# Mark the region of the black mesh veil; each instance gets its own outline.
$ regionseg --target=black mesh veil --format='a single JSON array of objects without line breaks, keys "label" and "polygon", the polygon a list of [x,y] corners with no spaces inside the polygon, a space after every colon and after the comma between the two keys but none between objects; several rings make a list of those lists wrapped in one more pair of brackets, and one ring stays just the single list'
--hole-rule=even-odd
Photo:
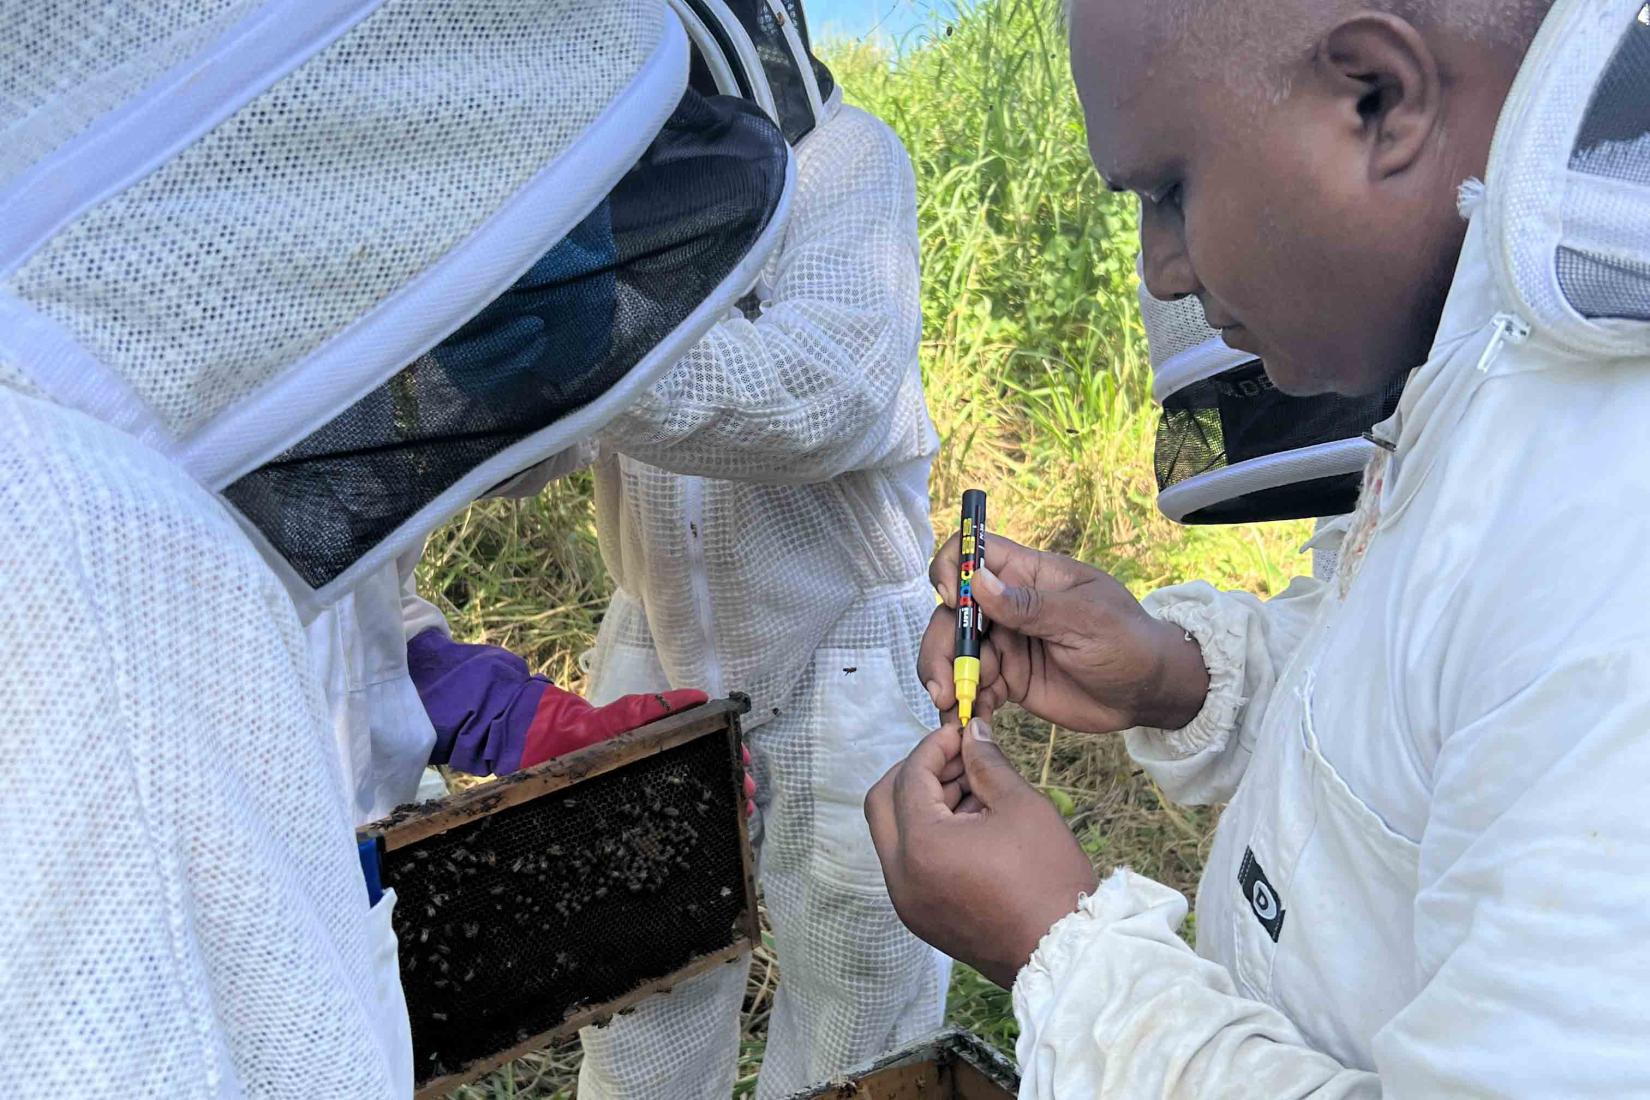
[{"label": "black mesh veil", "polygon": [[[773,100],[776,118],[789,141],[793,144],[809,134],[819,121],[810,97],[809,80],[815,84],[821,105],[830,100],[836,86],[828,67],[813,56],[801,0],[684,0],[707,29],[734,71],[741,96],[753,96],[752,74],[746,72],[740,58],[753,53]],[[709,71],[699,59],[694,66],[694,88],[703,91],[714,90]],[[800,50],[793,47],[792,33]]]},{"label": "black mesh veil", "polygon": [[[617,386],[726,282],[767,231],[785,193],[789,153],[780,133],[753,105],[733,97],[707,99],[690,91],[637,164],[581,224],[500,297],[452,335],[296,446],[230,485],[224,495],[311,587],[319,589],[333,580],[482,464],[547,429]],[[520,463],[523,468],[548,456],[548,450]]]},{"label": "black mesh veil", "polygon": [[1352,511],[1362,479],[1357,471],[1312,476],[1311,449],[1358,438],[1393,412],[1402,388],[1401,376],[1377,395],[1355,398],[1336,396],[1293,397],[1280,392],[1269,382],[1259,359],[1184,386],[1165,397],[1156,436],[1155,469],[1160,494],[1188,482],[1222,472],[1254,471],[1250,476],[1226,476],[1219,483],[1226,491],[1208,494],[1212,500],[1175,519],[1188,524],[1234,523],[1324,517]]}]

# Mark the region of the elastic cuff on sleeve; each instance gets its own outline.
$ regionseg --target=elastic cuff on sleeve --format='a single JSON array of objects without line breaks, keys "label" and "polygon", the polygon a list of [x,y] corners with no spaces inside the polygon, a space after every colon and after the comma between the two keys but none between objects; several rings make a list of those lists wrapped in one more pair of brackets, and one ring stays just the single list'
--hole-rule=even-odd
[{"label": "elastic cuff on sleeve", "polygon": [[1135,873],[1126,867],[1118,867],[1100,883],[1094,893],[1081,896],[1075,910],[1055,923],[1045,934],[1014,982],[1012,993],[1017,1011],[1026,1002],[1052,993],[1061,976],[1070,974],[1098,926],[1113,925],[1151,910],[1167,906],[1177,914],[1173,922],[1176,926],[1185,914],[1185,900],[1170,888]]},{"label": "elastic cuff on sleeve", "polygon": [[1197,601],[1185,600],[1153,609],[1154,617],[1178,626],[1198,642],[1210,680],[1209,690],[1202,708],[1189,724],[1177,731],[1141,728],[1138,732],[1160,743],[1175,757],[1186,758],[1206,751],[1223,749],[1238,720],[1245,698],[1242,692],[1246,636],[1217,606]]}]

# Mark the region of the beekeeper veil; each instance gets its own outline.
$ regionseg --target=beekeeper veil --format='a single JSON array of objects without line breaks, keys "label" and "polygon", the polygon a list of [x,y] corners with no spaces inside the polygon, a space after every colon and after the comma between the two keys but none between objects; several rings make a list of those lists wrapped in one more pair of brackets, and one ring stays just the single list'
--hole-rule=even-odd
[{"label": "beekeeper veil", "polygon": [[312,614],[482,492],[592,433],[648,384],[748,287],[780,234],[792,168],[782,134],[753,107],[686,93],[689,42],[662,0],[227,0],[87,6],[65,0],[20,8],[0,31],[0,354],[11,381],[135,434],[219,494],[289,588],[302,613]]},{"label": "beekeeper veil", "polygon": [[1641,0],[1559,0],[1547,18],[1507,99],[1492,148],[1482,210],[1487,248],[1472,261],[1487,263],[1517,336],[1529,328],[1533,346],[1609,360],[1643,355],[1650,344],[1650,130],[1650,7]]},{"label": "beekeeper veil", "polygon": [[1159,509],[1171,520],[1191,525],[1329,517],[1353,510],[1363,470],[1375,447],[1363,434],[1391,413],[1401,392],[1401,377],[1373,396],[1356,398],[1333,395],[1294,397],[1274,388],[1258,358],[1231,348],[1207,325],[1200,303],[1193,297],[1170,302],[1153,298],[1141,283],[1139,294],[1153,372],[1153,398],[1162,408],[1154,446]]},{"label": "beekeeper veil", "polygon": [[840,93],[828,68],[813,56],[801,0],[669,0],[688,30],[694,46],[692,86],[700,92],[739,96],[757,104],[778,123],[791,143],[802,141],[840,102]]}]

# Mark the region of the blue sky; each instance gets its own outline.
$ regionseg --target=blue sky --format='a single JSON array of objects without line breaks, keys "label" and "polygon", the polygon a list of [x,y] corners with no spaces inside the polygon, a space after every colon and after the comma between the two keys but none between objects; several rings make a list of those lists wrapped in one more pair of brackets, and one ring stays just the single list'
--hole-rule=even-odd
[{"label": "blue sky", "polygon": [[891,45],[926,23],[931,12],[950,10],[952,5],[946,0],[804,0],[804,8],[811,34],[818,38],[841,37],[859,38],[873,36],[884,39]]}]

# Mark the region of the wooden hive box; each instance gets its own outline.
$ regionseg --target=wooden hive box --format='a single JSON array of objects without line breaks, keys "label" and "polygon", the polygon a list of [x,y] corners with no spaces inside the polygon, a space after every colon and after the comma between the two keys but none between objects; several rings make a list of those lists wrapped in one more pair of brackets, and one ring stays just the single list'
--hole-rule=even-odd
[{"label": "wooden hive box", "polygon": [[795,1095],[791,1100],[1014,1100],[1020,1082],[1013,1065],[977,1037],[964,1031],[949,1031],[882,1058],[864,1068]]},{"label": "wooden hive box", "polygon": [[738,696],[686,711],[598,745],[442,799],[400,809],[360,832],[378,845],[382,884],[397,893],[394,921],[413,1040],[419,1098],[438,1096],[513,1058],[565,1036],[747,951],[759,938],[752,858],[746,827],[739,717],[749,702]]}]

